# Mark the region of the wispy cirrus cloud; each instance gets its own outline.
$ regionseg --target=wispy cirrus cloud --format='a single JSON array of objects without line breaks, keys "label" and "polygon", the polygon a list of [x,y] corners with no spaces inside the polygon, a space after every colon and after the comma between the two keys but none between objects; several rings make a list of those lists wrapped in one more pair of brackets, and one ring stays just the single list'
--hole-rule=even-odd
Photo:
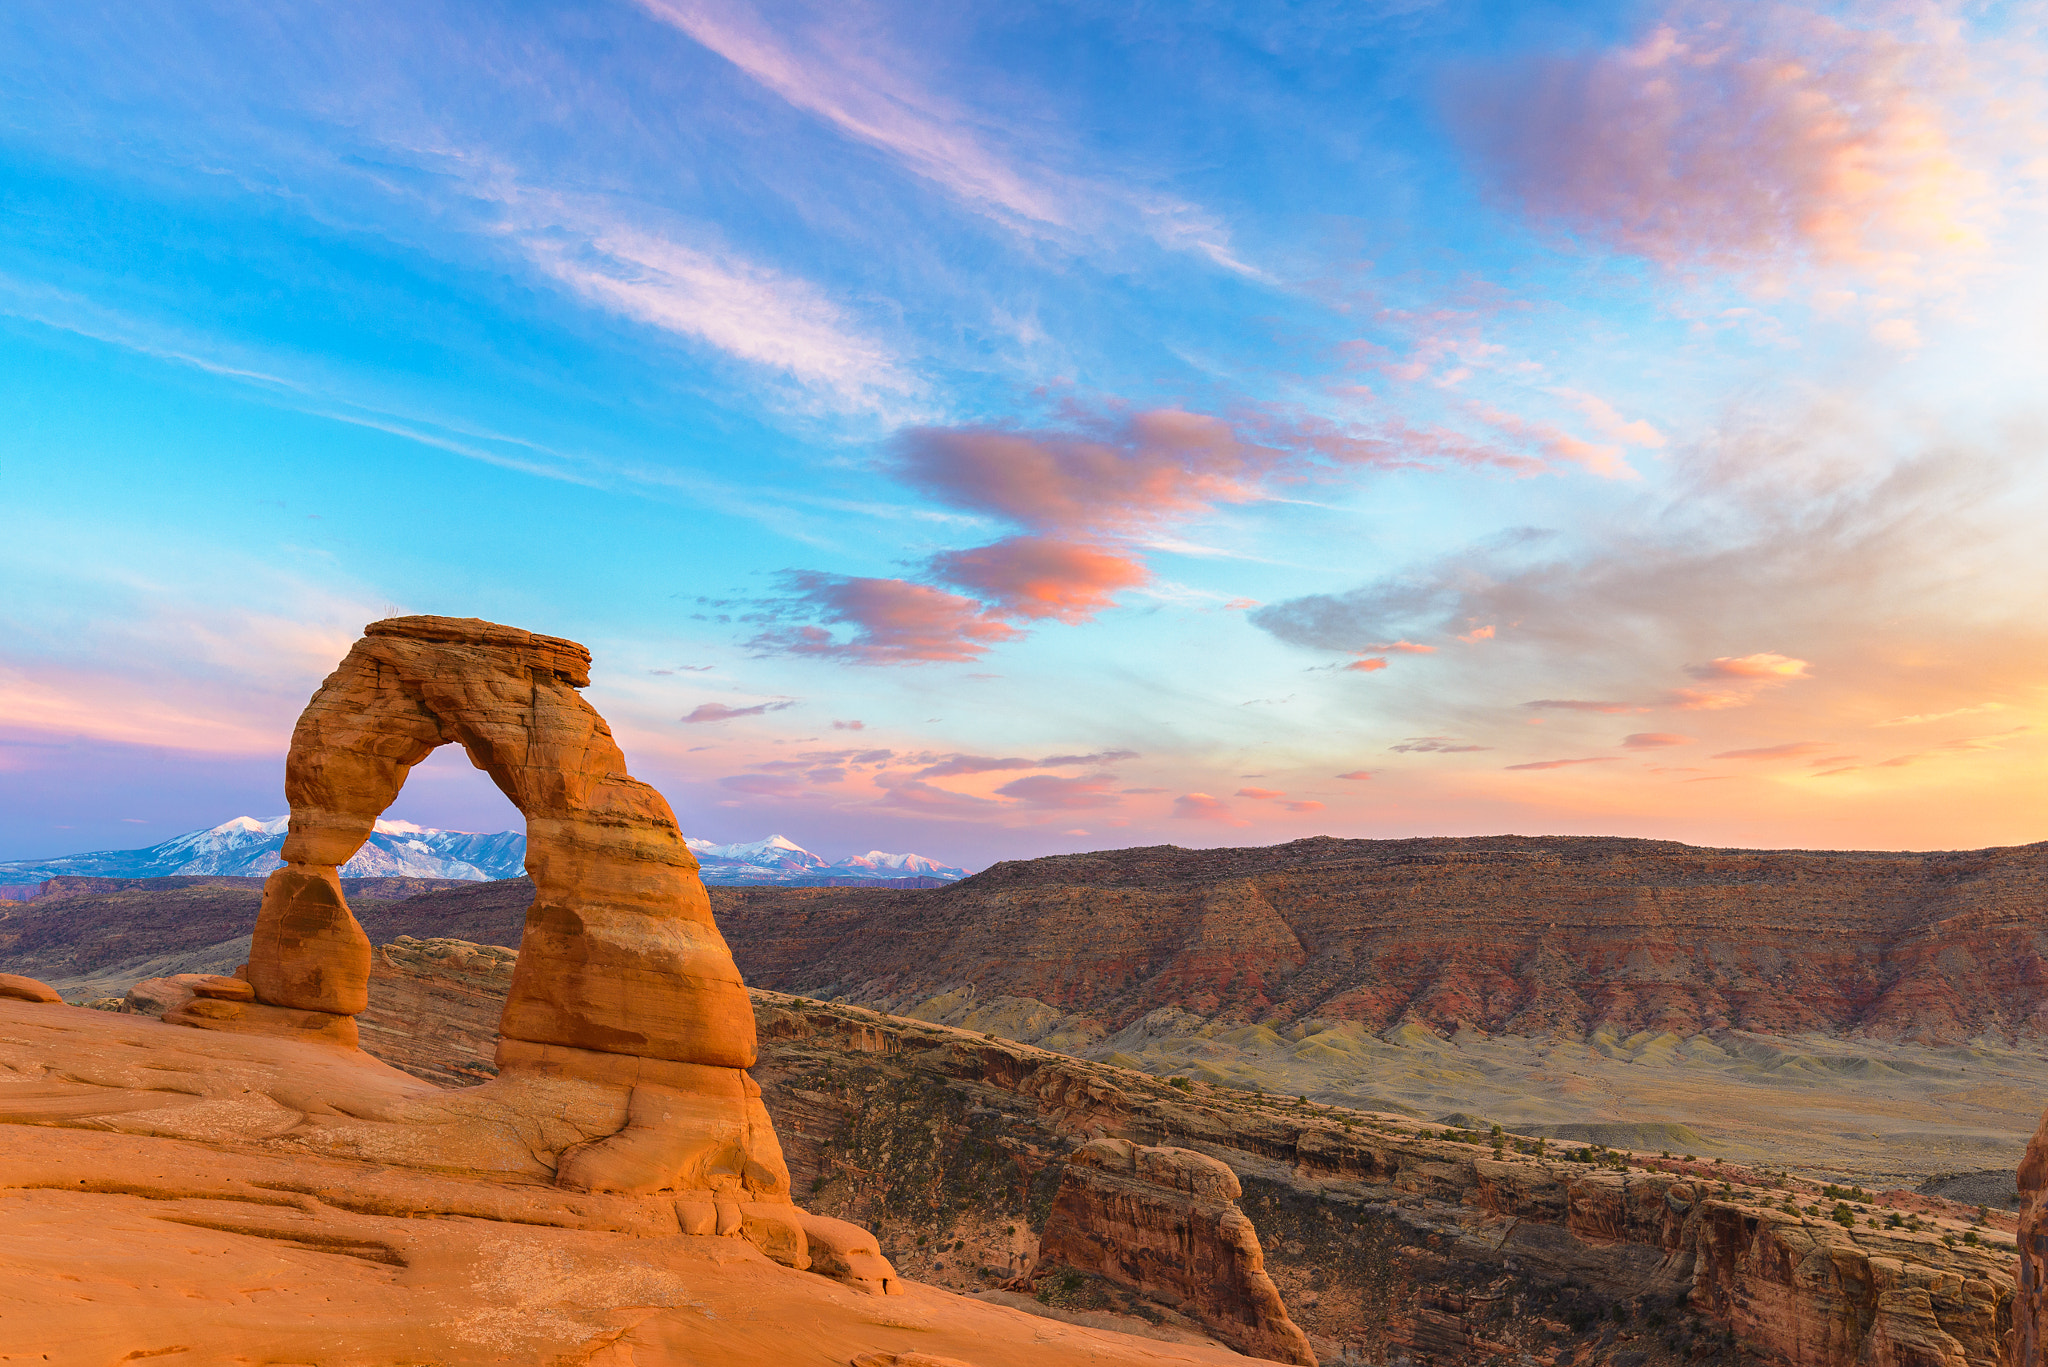
[{"label": "wispy cirrus cloud", "polygon": [[848,138],[874,149],[975,212],[1028,234],[1071,238],[1094,231],[1110,216],[1121,231],[1142,235],[1168,251],[1193,253],[1234,274],[1263,281],[1271,278],[1239,257],[1226,226],[1213,214],[1174,195],[1143,187],[1135,177],[1062,170],[1046,157],[1042,111],[1028,141],[1004,127],[1001,118],[947,96],[916,76],[923,56],[889,41],[873,14],[851,14],[843,7],[823,7],[806,17],[784,12],[771,24],[747,5],[728,0],[638,0],[643,9],[720,56],[784,102],[821,120]]},{"label": "wispy cirrus cloud", "polygon": [[914,387],[896,356],[850,318],[844,306],[813,284],[728,250],[716,250],[605,215],[593,206],[574,211],[545,206],[537,196],[517,196],[509,202],[528,223],[519,236],[529,257],[543,272],[591,304],[679,337],[704,343],[742,361],[784,373],[806,385],[833,392],[848,402],[869,403],[878,392],[900,397]]}]

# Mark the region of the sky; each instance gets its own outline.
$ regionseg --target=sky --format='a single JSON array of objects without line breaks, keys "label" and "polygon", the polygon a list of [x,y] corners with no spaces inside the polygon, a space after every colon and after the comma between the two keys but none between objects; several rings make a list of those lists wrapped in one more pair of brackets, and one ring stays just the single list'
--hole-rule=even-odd
[{"label": "sky", "polygon": [[[727,843],[780,832],[830,858],[879,847],[970,866],[1085,848],[1270,844],[1312,835],[1615,834],[1764,848],[1968,848],[2048,839],[2048,51],[2041,5],[1268,0],[975,5],[648,0],[523,3],[17,0],[0,25],[0,860],[144,845],[234,816],[282,813],[282,758],[297,711],[368,621],[402,612],[476,616],[585,642],[596,656],[588,697],[691,835]],[[390,814],[425,825],[497,831],[519,816],[457,753],[420,766]]]}]

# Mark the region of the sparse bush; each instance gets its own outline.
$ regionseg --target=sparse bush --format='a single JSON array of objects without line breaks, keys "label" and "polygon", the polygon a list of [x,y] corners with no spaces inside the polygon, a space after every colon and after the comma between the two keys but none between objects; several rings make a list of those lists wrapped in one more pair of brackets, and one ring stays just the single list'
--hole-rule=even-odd
[{"label": "sparse bush", "polygon": [[1175,1076],[1169,1079],[1169,1085],[1179,1090],[1188,1091],[1192,1090],[1192,1080],[1185,1076]]},{"label": "sparse bush", "polygon": [[1980,1238],[1977,1230],[1973,1228],[1965,1231],[1962,1237],[1964,1244],[1971,1246],[1977,1246],[1980,1242]]}]

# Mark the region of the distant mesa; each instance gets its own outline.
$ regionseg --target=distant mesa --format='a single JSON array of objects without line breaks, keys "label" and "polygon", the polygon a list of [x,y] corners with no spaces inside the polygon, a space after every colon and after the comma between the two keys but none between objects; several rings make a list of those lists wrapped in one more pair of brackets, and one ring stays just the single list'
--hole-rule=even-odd
[{"label": "distant mesa", "polygon": [[[43,860],[0,863],[0,900],[29,900],[50,878],[71,876],[142,878],[191,875],[263,877],[279,868],[289,820],[285,816],[263,819],[242,816],[141,849],[92,852]],[[829,862],[779,834],[753,842],[723,845],[693,839],[686,842],[699,861],[702,881],[714,885],[933,887],[963,879],[969,871],[919,855],[873,851]],[[343,878],[404,877],[486,881],[520,877],[525,872],[526,838],[523,832],[476,833],[437,829],[379,819],[368,842],[338,871]]]}]

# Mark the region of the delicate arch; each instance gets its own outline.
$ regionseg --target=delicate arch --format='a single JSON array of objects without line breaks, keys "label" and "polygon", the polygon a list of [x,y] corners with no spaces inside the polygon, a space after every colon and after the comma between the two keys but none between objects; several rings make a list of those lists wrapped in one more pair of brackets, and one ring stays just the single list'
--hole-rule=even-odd
[{"label": "delicate arch", "polygon": [[[732,1068],[749,1068],[757,1057],[753,1016],[737,967],[713,920],[697,867],[665,799],[631,775],[606,723],[576,691],[588,684],[589,651],[573,642],[472,619],[414,616],[373,623],[316,693],[294,729],[285,781],[292,819],[279,870],[267,881],[247,974],[260,1003],[351,1017],[366,1006],[370,946],[341,893],[337,869],[360,848],[417,763],[443,744],[459,744],[527,818],[527,866],[536,886],[502,1023],[501,1060],[544,1069],[558,1050]],[[621,1057],[621,1076],[640,1075]]]}]

